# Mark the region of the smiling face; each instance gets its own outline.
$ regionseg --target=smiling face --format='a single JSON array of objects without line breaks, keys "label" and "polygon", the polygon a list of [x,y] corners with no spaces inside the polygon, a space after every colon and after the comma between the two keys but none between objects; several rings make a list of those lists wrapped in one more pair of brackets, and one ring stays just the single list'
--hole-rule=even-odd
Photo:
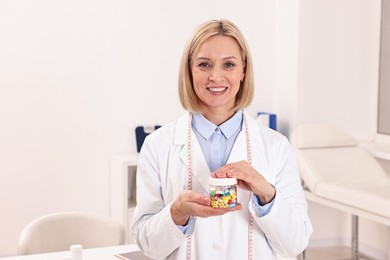
[{"label": "smiling face", "polygon": [[236,96],[240,88],[240,84],[244,77],[244,64],[241,53],[240,47],[234,38],[227,36],[216,35],[209,38],[202,43],[197,51],[193,55],[191,61],[191,69],[194,89],[199,101],[200,112],[204,114],[215,113],[226,113],[230,114],[234,113],[233,109],[235,105]]}]

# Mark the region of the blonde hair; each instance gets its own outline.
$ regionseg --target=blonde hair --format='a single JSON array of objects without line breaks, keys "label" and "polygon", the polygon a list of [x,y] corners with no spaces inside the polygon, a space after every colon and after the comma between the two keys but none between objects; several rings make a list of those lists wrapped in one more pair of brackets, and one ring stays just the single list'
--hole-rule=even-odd
[{"label": "blonde hair", "polygon": [[244,65],[244,71],[245,75],[238,92],[236,98],[235,110],[248,107],[252,101],[254,96],[254,83],[252,59],[248,45],[242,33],[235,24],[227,20],[221,19],[223,20],[211,20],[203,23],[197,27],[190,37],[184,49],[181,60],[179,72],[178,83],[179,98],[183,108],[191,112],[199,112],[198,103],[198,98],[194,90],[191,69],[192,56],[199,48],[202,43],[209,38],[216,35],[228,36],[234,38],[238,44],[240,48]]}]

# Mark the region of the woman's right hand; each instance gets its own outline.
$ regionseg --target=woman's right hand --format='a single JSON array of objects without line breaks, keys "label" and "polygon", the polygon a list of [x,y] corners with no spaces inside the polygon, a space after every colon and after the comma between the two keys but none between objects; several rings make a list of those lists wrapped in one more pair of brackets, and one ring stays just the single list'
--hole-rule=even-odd
[{"label": "woman's right hand", "polygon": [[206,195],[197,193],[191,190],[185,190],[180,193],[173,202],[170,210],[172,218],[175,224],[183,226],[186,225],[191,215],[192,216],[197,216],[205,218],[207,217],[214,216],[222,215],[226,213],[242,209],[242,206],[239,202],[236,207],[230,208],[214,208],[210,206],[210,197]]}]

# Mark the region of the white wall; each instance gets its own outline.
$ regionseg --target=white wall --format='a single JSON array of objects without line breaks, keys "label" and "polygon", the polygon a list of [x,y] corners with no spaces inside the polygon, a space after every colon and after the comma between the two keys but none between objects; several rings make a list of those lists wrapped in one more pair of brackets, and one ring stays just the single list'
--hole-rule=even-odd
[{"label": "white wall", "polygon": [[[163,124],[173,120],[183,113],[177,98],[177,70],[182,49],[191,30],[206,19],[227,18],[233,20],[244,32],[251,48],[254,61],[257,88],[254,103],[248,110],[253,116],[258,111],[278,112],[281,131],[287,135],[298,122],[309,120],[326,120],[339,124],[360,139],[375,133],[380,0],[311,0],[245,1],[223,0],[211,1],[201,0],[192,2],[175,0],[162,1],[88,0],[55,1],[51,0],[20,1],[2,0],[0,4],[0,179],[0,256],[14,254],[19,233],[23,226],[34,218],[47,213],[65,210],[82,210],[105,215],[109,215],[109,162],[111,154],[135,152],[134,127],[144,124]],[[337,239],[346,235],[338,229],[330,234],[318,229],[314,237]],[[320,221],[315,214],[314,222]]]},{"label": "white wall", "polygon": [[297,107],[298,121],[327,121],[335,123],[359,139],[364,139],[376,132],[378,77],[381,4],[381,0],[331,0],[327,1],[319,0],[301,0],[301,5],[299,19],[299,53]]}]

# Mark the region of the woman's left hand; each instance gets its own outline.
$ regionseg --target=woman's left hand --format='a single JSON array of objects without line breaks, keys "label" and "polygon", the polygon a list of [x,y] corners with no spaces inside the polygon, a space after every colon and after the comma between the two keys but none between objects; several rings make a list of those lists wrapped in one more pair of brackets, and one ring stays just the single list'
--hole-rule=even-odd
[{"label": "woman's left hand", "polygon": [[227,164],[216,170],[210,175],[215,178],[236,178],[238,186],[243,189],[251,191],[258,196],[261,201],[262,205],[267,204],[272,201],[275,196],[276,192],[275,188],[258,172],[246,161],[239,161],[231,164]]}]

